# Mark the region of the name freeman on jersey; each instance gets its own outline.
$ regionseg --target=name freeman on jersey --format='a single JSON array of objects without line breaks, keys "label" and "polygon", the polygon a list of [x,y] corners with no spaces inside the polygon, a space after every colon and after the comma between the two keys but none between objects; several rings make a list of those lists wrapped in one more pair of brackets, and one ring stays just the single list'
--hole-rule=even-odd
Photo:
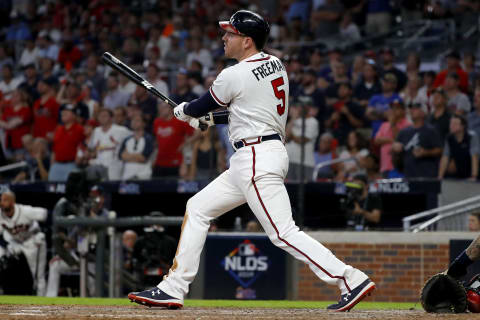
[{"label": "name freeman on jersey", "polygon": [[258,81],[272,74],[280,71],[284,71],[285,69],[281,62],[277,60],[271,60],[273,61],[268,61],[255,68],[251,70],[252,72],[255,76],[257,80]]}]

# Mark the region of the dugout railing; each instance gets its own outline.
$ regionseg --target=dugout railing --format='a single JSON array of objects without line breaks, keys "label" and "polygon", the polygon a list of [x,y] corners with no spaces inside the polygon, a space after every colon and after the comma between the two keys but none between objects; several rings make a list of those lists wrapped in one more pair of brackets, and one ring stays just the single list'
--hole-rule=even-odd
[{"label": "dugout railing", "polygon": [[480,212],[480,196],[476,196],[439,207],[434,209],[428,210],[403,218],[403,230],[407,232],[434,231],[456,231],[467,230],[467,218],[469,214]]}]

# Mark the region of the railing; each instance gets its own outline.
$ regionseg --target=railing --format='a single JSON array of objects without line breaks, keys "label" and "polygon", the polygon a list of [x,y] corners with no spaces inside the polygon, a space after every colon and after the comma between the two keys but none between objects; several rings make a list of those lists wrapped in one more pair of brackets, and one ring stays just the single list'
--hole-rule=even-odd
[{"label": "railing", "polygon": [[405,231],[416,232],[428,230],[428,231],[449,230],[465,230],[466,228],[467,215],[480,210],[480,196],[476,196],[471,198],[470,198],[447,205],[415,214],[402,219],[403,223],[403,230]]}]

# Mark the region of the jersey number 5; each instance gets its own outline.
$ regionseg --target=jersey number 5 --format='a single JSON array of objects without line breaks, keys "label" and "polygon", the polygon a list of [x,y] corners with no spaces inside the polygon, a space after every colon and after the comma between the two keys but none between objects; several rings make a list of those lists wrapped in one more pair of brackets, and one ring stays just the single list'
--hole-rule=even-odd
[{"label": "jersey number 5", "polygon": [[285,102],[286,97],[285,95],[285,91],[282,89],[279,90],[278,87],[284,85],[284,80],[282,76],[271,81],[274,93],[277,98],[282,101],[281,104],[277,104],[277,111],[280,116],[284,114],[285,110]]}]

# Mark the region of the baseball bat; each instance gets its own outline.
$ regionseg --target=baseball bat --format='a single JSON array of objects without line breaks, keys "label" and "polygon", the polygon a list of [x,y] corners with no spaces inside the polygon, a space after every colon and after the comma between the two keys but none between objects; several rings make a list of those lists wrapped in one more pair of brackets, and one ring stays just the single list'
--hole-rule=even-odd
[{"label": "baseball bat", "polygon": [[149,92],[158,97],[166,103],[172,107],[176,107],[178,105],[175,102],[162,93],[150,83],[142,77],[135,71],[121,61],[109,52],[105,52],[102,56],[103,62],[119,72],[138,85],[142,86]]},{"label": "baseball bat", "polygon": [[[122,74],[135,83],[145,88],[149,92],[158,97],[163,101],[174,108],[178,105],[175,102],[162,93],[148,81],[142,77],[135,71],[131,68],[125,64],[109,52],[104,52],[102,56],[103,62]],[[205,131],[208,127],[206,124],[200,123],[200,130]]]}]

